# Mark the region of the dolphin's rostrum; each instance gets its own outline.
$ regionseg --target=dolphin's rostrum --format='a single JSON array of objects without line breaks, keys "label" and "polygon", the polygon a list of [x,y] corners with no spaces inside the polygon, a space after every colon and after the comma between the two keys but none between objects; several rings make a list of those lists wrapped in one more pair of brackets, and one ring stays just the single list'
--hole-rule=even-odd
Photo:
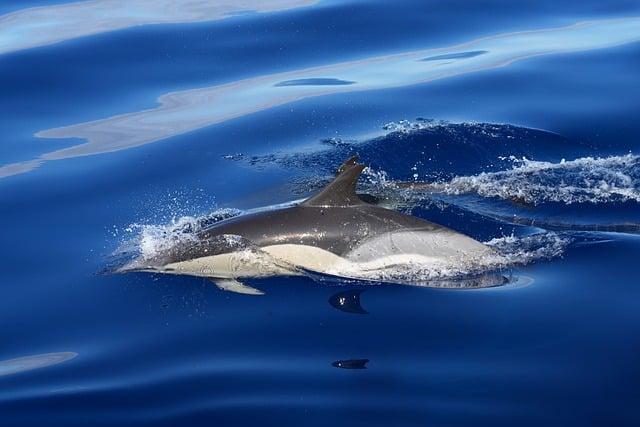
[{"label": "dolphin's rostrum", "polygon": [[124,267],[121,271],[148,271],[162,273],[191,275],[211,278],[221,289],[250,294],[263,293],[238,281],[243,278],[295,275],[301,275],[310,272],[357,279],[373,280],[386,270],[408,265],[424,265],[446,268],[470,262],[491,254],[492,250],[478,241],[440,225],[416,217],[368,203],[356,194],[357,181],[364,167],[354,156],[341,166],[336,177],[322,190],[298,205],[242,215],[221,221],[197,233],[196,238],[176,245],[152,259]]}]

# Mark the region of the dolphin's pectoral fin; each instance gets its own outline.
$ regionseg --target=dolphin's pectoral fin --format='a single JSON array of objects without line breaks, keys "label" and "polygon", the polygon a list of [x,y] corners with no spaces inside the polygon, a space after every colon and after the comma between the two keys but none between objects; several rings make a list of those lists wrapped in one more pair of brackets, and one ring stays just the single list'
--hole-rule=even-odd
[{"label": "dolphin's pectoral fin", "polygon": [[246,285],[235,279],[210,279],[218,288],[222,290],[241,294],[250,295],[264,295],[265,293],[258,289]]}]

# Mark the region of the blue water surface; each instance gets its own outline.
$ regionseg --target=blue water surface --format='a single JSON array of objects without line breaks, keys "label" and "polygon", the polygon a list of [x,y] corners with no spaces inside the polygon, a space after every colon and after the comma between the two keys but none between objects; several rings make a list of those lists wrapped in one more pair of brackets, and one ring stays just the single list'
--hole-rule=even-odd
[{"label": "blue water surface", "polygon": [[[102,0],[62,5],[63,0],[3,1],[0,5],[0,309],[0,425],[5,426],[253,425],[366,426],[483,425],[640,426],[640,264],[640,4],[635,1],[380,1],[342,0],[250,2],[143,0],[119,3]],[[125,249],[144,254],[164,242],[182,226],[204,224],[223,209],[246,210],[306,198],[329,180],[340,163],[356,153],[369,168],[359,187],[391,207],[440,223],[497,247],[511,263],[503,271],[505,285],[486,289],[442,289],[426,278],[415,286],[376,282],[322,280],[316,277],[253,279],[247,282],[267,293],[259,297],[228,293],[202,278],[145,274],[105,274]],[[342,296],[348,307],[335,307]]]}]

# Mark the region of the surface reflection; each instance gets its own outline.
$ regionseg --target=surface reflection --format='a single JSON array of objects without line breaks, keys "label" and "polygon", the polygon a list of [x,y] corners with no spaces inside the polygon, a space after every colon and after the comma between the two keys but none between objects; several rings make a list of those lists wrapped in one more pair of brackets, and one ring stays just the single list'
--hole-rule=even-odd
[{"label": "surface reflection", "polygon": [[306,79],[298,79],[283,81],[273,85],[277,87],[288,86],[308,86],[333,85],[350,85],[356,83],[352,81],[341,80],[334,78],[308,78]]},{"label": "surface reflection", "polygon": [[213,21],[227,18],[245,12],[267,13],[312,5],[318,0],[271,0],[267,2],[255,0],[133,0],[126,1],[118,0],[93,0],[24,9],[0,16],[0,54],[53,44],[82,37],[144,25],[157,24],[168,24]]},{"label": "surface reflection", "polygon": [[[159,97],[157,107],[67,126],[43,130],[35,134],[42,138],[75,138],[85,141],[79,144],[42,154],[36,158],[0,167],[0,178],[27,172],[40,166],[42,162],[117,151],[143,145],[274,107],[307,98],[331,94],[405,86],[502,67],[516,61],[537,56],[608,48],[640,40],[640,16],[620,19],[595,20],[564,27],[502,34],[470,41],[459,45],[434,49],[426,49],[321,66],[250,78],[213,86],[168,93]],[[353,84],[288,84],[277,86],[281,82],[314,81],[318,75],[333,75],[335,79]],[[465,61],[450,61],[445,63],[423,59],[459,57],[462,50],[467,55]],[[482,54],[468,56],[469,52]]]},{"label": "surface reflection", "polygon": [[58,352],[56,353],[49,353],[22,357],[1,361],[0,362],[0,377],[19,373],[36,369],[42,368],[59,364],[77,357],[78,354],[74,352]]},{"label": "surface reflection", "polygon": [[427,283],[417,283],[414,285],[424,287],[450,289],[477,289],[501,287],[509,283],[511,279],[500,272],[495,272],[457,278],[444,279],[434,280]]},{"label": "surface reflection", "polygon": [[367,369],[367,364],[369,361],[369,359],[347,359],[345,360],[339,360],[332,363],[333,367],[344,369]]},{"label": "surface reflection", "polygon": [[430,61],[443,60],[460,59],[471,58],[487,53],[487,50],[476,50],[478,51],[473,51],[454,53],[438,55],[432,56],[422,59],[422,61]]}]

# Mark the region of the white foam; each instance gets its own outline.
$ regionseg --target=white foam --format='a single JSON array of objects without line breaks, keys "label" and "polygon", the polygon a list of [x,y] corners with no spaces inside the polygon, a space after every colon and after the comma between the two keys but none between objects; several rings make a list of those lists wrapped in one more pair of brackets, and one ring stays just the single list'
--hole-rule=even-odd
[{"label": "white foam", "polygon": [[452,195],[475,193],[485,197],[496,197],[507,200],[518,200],[533,204],[545,202],[559,202],[567,204],[588,202],[593,203],[622,202],[630,200],[640,202],[640,156],[631,154],[621,156],[599,157],[585,157],[569,161],[563,160],[556,163],[530,160],[526,158],[517,159],[510,157],[514,164],[513,168],[505,171],[482,173],[477,175],[456,177],[448,182],[430,184],[430,190]]},{"label": "white foam", "polygon": [[413,121],[407,120],[401,120],[387,123],[383,125],[383,129],[391,133],[395,133],[408,134],[420,130],[446,126],[448,122],[437,120],[428,119],[430,120],[417,120]]},{"label": "white foam", "polygon": [[447,133],[456,133],[460,127],[471,132],[485,136],[494,138],[501,137],[512,138],[511,135],[504,135],[504,128],[509,125],[490,123],[483,123],[471,121],[468,122],[454,123],[444,120],[418,118],[414,120],[402,120],[390,122],[383,125],[382,129],[390,133],[409,134],[422,130],[428,130],[435,129]]},{"label": "white foam", "polygon": [[454,262],[446,262],[413,256],[396,256],[392,264],[387,263],[378,267],[353,263],[340,265],[328,272],[333,275],[360,279],[399,283],[424,284],[445,280],[462,279],[469,277],[477,277],[483,274],[530,264],[542,260],[560,257],[571,242],[570,238],[551,232],[545,232],[522,237],[510,236],[492,239],[484,244],[495,250],[458,259]]}]

